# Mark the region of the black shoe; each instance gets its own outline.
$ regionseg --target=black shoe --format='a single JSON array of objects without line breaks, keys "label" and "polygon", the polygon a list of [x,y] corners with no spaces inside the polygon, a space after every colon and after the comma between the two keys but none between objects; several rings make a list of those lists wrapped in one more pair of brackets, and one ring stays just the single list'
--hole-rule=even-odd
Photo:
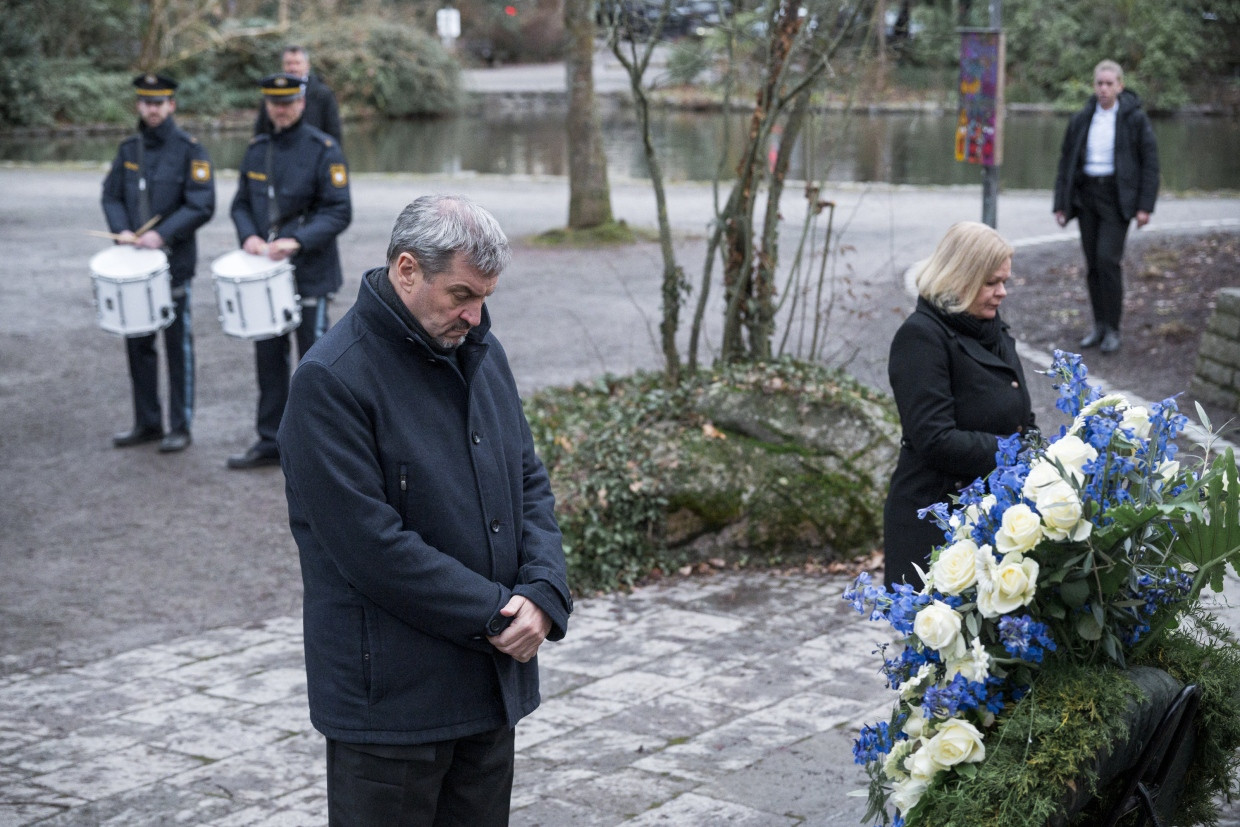
[{"label": "black shoe", "polygon": [[130,431],[113,434],[112,443],[115,448],[122,448],[160,440],[163,435],[162,430],[159,426],[143,427],[134,426]]},{"label": "black shoe", "polygon": [[191,435],[188,430],[177,430],[169,433],[162,438],[158,450],[162,453],[169,453],[182,451],[190,445],[192,441]]},{"label": "black shoe", "polygon": [[1104,326],[1098,325],[1093,331],[1083,338],[1080,342],[1080,347],[1084,349],[1097,346],[1103,342],[1106,332]]},{"label": "black shoe", "polygon": [[272,466],[278,466],[280,462],[278,453],[266,450],[254,445],[244,453],[229,456],[226,463],[228,468],[238,470],[246,470],[256,468]]},{"label": "black shoe", "polygon": [[1121,343],[1121,338],[1119,332],[1115,330],[1108,329],[1102,340],[1100,350],[1104,354],[1110,354],[1119,350]]}]

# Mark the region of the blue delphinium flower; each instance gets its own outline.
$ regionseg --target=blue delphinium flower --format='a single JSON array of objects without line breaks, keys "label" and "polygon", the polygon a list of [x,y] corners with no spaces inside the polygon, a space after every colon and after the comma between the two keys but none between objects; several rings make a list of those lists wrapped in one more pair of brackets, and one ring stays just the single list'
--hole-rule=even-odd
[{"label": "blue delphinium flower", "polygon": [[931,602],[933,596],[918,594],[912,586],[904,583],[896,584],[888,591],[885,587],[873,584],[871,575],[867,572],[862,572],[844,593],[843,598],[851,604],[857,612],[868,615],[871,621],[885,620],[897,631],[905,635],[911,634],[916,613],[919,608]]},{"label": "blue delphinium flower", "polygon": [[884,664],[881,670],[886,677],[889,688],[897,690],[920,670],[921,666],[927,663],[937,663],[941,658],[936,651],[929,649],[920,649],[910,646],[906,646],[901,649],[899,656],[895,658],[884,658]]},{"label": "blue delphinium flower", "polygon": [[1090,385],[1087,380],[1088,371],[1080,355],[1059,350],[1054,350],[1052,366],[1046,371],[1047,375],[1061,378],[1063,382],[1053,385],[1059,392],[1059,396],[1055,406],[1070,417],[1076,417],[1084,406],[1102,397],[1100,388]]},{"label": "blue delphinium flower", "polygon": [[899,730],[893,732],[888,722],[880,722],[873,726],[867,725],[863,726],[859,738],[855,740],[853,748],[854,760],[856,764],[866,764],[879,760],[879,756],[888,754],[897,740],[906,740],[909,735]]},{"label": "blue delphinium flower", "polygon": [[1009,654],[1032,663],[1041,663],[1045,651],[1055,651],[1057,645],[1050,636],[1046,624],[1035,621],[1029,614],[1018,617],[1008,615],[1001,617],[998,624],[999,639]]}]

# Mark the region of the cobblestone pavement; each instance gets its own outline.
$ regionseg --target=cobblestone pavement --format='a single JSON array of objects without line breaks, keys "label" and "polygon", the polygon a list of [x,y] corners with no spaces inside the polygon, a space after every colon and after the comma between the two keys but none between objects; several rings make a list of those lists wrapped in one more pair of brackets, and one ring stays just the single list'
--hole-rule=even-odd
[{"label": "cobblestone pavement", "polygon": [[[729,572],[668,581],[631,592],[581,599],[573,616],[571,638],[545,647],[541,660],[544,704],[517,729],[517,764],[512,823],[517,827],[581,827],[593,825],[857,825],[864,810],[863,799],[848,794],[864,787],[864,776],[851,760],[851,741],[861,723],[884,719],[893,699],[878,676],[873,649],[883,638],[882,626],[866,623],[840,599],[847,578],[792,573]],[[211,825],[215,827],[311,827],[325,822],[323,741],[307,720],[300,618],[281,617],[250,626],[225,628],[117,655],[79,668],[12,675],[0,687],[0,825]],[[1240,824],[1233,811],[1222,820],[1224,827]]]},{"label": "cobblestone pavement", "polygon": [[[839,598],[846,581],[838,577],[721,572],[577,602],[569,640],[546,647],[541,658],[544,704],[518,727],[513,825],[816,825],[857,824],[863,800],[844,795],[863,784],[849,750],[858,723],[883,715],[889,704],[870,653],[882,630],[865,623]],[[79,668],[12,675],[0,687],[0,825],[214,825],[218,827],[321,825],[325,820],[323,741],[307,720],[300,618],[282,617],[247,627],[231,627],[120,654]]]}]

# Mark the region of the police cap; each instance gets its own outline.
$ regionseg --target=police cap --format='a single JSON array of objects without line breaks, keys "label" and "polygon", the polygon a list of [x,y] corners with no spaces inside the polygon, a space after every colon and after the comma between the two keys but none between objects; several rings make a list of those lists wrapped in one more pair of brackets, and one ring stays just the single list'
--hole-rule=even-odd
[{"label": "police cap", "polygon": [[176,81],[165,76],[149,73],[136,76],[132,82],[139,99],[155,102],[163,101],[172,97],[178,85]]},{"label": "police cap", "polygon": [[275,102],[286,101],[292,101],[302,97],[305,90],[303,79],[299,76],[287,73],[277,73],[264,77],[260,82],[260,88],[264,97]]}]

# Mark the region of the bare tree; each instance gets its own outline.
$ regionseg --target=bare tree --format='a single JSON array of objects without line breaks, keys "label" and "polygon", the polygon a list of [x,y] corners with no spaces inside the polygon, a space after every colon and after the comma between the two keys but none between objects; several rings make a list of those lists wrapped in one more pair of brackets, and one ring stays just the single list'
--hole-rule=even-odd
[{"label": "bare tree", "polygon": [[[721,357],[725,360],[771,359],[777,305],[775,277],[779,260],[779,205],[792,152],[806,122],[815,88],[830,74],[832,57],[841,45],[852,40],[858,27],[873,11],[861,2],[848,4],[818,3],[808,10],[800,0],[773,0],[767,10],[764,29],[769,32],[745,144],[733,189],[719,220],[726,305]],[[760,227],[756,225],[756,212],[765,188],[766,207]],[[773,159],[769,150],[778,142]]]},{"label": "bare tree", "polygon": [[595,33],[593,0],[564,0],[564,23],[568,38],[566,61],[568,96],[567,133],[570,190],[568,224],[570,229],[587,229],[611,222],[613,218],[605,155],[594,89],[593,72]]},{"label": "bare tree", "polygon": [[664,268],[661,285],[662,307],[660,330],[666,377],[669,384],[679,383],[681,373],[681,363],[676,338],[679,327],[679,313],[688,289],[683,270],[676,260],[667,206],[662,167],[654,147],[650,124],[650,103],[644,80],[654,51],[658,36],[670,12],[672,0],[664,0],[662,11],[654,24],[651,37],[640,47],[637,36],[630,26],[632,22],[622,16],[613,18],[608,34],[608,40],[613,52],[628,74],[643,143],[643,148],[655,196],[660,245]]}]

